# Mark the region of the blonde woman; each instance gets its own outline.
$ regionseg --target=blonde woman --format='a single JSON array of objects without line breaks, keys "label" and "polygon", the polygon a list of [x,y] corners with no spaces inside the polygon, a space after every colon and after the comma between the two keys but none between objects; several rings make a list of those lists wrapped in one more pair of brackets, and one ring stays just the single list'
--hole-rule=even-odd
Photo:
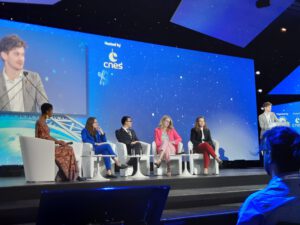
[{"label": "blonde woman", "polygon": [[178,152],[178,145],[182,140],[182,139],[176,131],[173,125],[173,122],[170,116],[166,115],[164,115],[161,119],[159,125],[155,130],[155,141],[157,148],[157,154],[159,155],[159,159],[154,163],[157,168],[159,168],[162,160],[165,160],[167,164],[167,175],[171,177],[170,160],[170,155],[173,154],[177,154]]}]

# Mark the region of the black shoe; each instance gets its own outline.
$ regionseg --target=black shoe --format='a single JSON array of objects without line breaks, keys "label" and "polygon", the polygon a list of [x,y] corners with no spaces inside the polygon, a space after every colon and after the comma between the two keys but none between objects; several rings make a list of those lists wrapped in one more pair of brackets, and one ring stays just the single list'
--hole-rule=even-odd
[{"label": "black shoe", "polygon": [[87,179],[88,178],[81,177],[77,177],[77,181],[86,181]]},{"label": "black shoe", "polygon": [[136,174],[137,170],[133,170],[133,172],[131,176],[134,176]]},{"label": "black shoe", "polygon": [[158,169],[160,167],[161,163],[159,163],[155,162],[154,164]]},{"label": "black shoe", "polygon": [[112,174],[111,175],[107,174],[105,177],[109,179],[112,178],[116,178],[118,177]]},{"label": "black shoe", "polygon": [[117,168],[120,169],[124,169],[128,168],[128,165],[122,164],[120,166],[116,165]]}]

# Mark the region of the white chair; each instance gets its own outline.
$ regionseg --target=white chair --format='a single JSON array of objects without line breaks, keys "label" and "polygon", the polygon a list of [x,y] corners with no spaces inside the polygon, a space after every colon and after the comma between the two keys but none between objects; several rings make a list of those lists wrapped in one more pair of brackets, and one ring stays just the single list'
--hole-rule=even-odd
[{"label": "white chair", "polygon": [[[20,142],[22,155],[25,174],[26,181],[30,182],[51,181],[55,181],[55,177],[58,170],[55,161],[55,142],[51,140],[47,140],[33,137],[20,136],[19,138]],[[79,172],[79,176],[82,176],[82,143],[77,142],[73,142],[73,145],[72,145],[75,157]]]},{"label": "white chair", "polygon": [[[198,175],[203,173],[204,164],[203,155],[202,153],[194,153],[193,150],[193,144],[190,140],[188,143],[188,152],[190,155],[190,171],[193,171],[193,175],[194,174]],[[215,159],[210,156],[210,164],[208,169],[209,173],[212,173],[218,175],[219,173],[219,165]],[[219,142],[215,140],[213,140],[213,141],[215,148],[215,152],[218,157],[219,155]]]},{"label": "white chair", "polygon": [[[151,147],[149,143],[138,141],[141,143],[142,147],[142,151],[140,161],[140,167],[142,174],[146,175],[150,175],[150,153]],[[118,156],[119,159],[122,164],[126,164],[129,159],[128,156],[126,144],[119,142],[116,143],[116,148]],[[120,176],[128,176],[132,175],[133,171],[133,167],[130,166],[129,168],[123,169],[120,170]]]},{"label": "white chair", "polygon": [[[171,174],[174,175],[181,175],[182,173],[182,155],[178,154],[176,155],[170,155],[171,169]],[[161,176],[167,173],[167,166],[165,162],[163,161],[162,160],[161,165],[158,169],[154,164],[154,175],[158,175]],[[158,161],[157,147],[155,142],[153,140],[152,145],[152,150],[154,157],[154,163],[157,159]],[[178,145],[178,153],[183,153],[184,149],[183,148],[183,144],[180,142]]]},{"label": "white chair", "polygon": [[25,174],[25,178],[27,182],[36,182],[55,181],[56,172],[55,157],[55,145],[54,141],[31,137],[19,136],[20,143],[21,149]]},{"label": "white chair", "polygon": [[[73,148],[73,152],[74,150],[75,157],[79,172],[79,176],[83,177],[81,176],[83,175],[82,170],[82,158],[83,148],[83,144],[80,142],[73,142],[73,144],[71,145]],[[67,140],[66,142],[68,142]]]},{"label": "white chair", "polygon": [[[82,176],[86,178],[93,178],[95,175],[95,169],[97,161],[97,158],[94,156],[95,154],[93,147],[93,145],[89,143],[81,143],[82,145]],[[101,159],[100,164],[100,172],[102,176],[105,176],[106,174],[106,170],[103,159]],[[110,144],[114,152],[116,153],[116,145],[110,142],[106,142],[102,144]],[[112,167],[112,172],[114,172],[114,160],[111,159]]]}]

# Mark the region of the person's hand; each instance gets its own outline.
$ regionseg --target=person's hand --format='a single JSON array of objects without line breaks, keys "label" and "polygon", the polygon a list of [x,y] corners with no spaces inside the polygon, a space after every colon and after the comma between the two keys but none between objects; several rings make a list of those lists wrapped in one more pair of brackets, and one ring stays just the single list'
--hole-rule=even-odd
[{"label": "person's hand", "polygon": [[98,132],[102,135],[104,134],[104,133],[103,129],[99,126],[96,128]]},{"label": "person's hand", "polygon": [[61,140],[57,142],[59,143],[58,144],[63,146],[67,145],[67,143]]},{"label": "person's hand", "polygon": [[139,142],[140,141],[135,141],[130,143],[132,144],[133,145]]}]

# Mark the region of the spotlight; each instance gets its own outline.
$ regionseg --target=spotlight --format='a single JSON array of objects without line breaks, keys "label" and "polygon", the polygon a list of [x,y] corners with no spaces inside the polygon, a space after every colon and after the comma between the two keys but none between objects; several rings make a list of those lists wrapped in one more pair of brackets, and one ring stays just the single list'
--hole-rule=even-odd
[{"label": "spotlight", "polygon": [[261,93],[264,91],[262,89],[258,89],[258,92]]},{"label": "spotlight", "polygon": [[270,0],[257,0],[256,2],[256,6],[257,8],[261,8],[270,6]]},{"label": "spotlight", "polygon": [[256,71],[256,75],[260,75],[262,73],[260,71]]},{"label": "spotlight", "polygon": [[283,27],[280,29],[282,33],[283,33],[287,32],[287,28]]}]

